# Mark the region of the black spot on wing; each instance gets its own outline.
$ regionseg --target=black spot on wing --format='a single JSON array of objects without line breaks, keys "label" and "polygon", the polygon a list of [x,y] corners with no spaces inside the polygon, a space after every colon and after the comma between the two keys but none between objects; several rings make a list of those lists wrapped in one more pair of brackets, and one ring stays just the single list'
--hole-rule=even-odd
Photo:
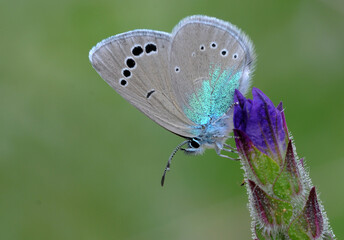
[{"label": "black spot on wing", "polygon": [[152,90],[147,93],[146,97],[148,100],[155,91],[153,88]]},{"label": "black spot on wing", "polygon": [[157,50],[157,48],[155,44],[151,43],[150,43],[146,45],[145,48],[146,53],[149,54],[153,52],[156,52]]},{"label": "black spot on wing", "polygon": [[142,47],[138,45],[139,46],[135,46],[132,50],[132,54],[137,57],[138,56],[140,56],[143,52],[143,51]]},{"label": "black spot on wing", "polygon": [[128,58],[126,61],[126,65],[130,68],[134,68],[136,64],[135,60],[131,58]]},{"label": "black spot on wing", "polygon": [[128,77],[127,78],[131,76],[131,72],[127,69],[124,69],[122,73],[124,77]]}]

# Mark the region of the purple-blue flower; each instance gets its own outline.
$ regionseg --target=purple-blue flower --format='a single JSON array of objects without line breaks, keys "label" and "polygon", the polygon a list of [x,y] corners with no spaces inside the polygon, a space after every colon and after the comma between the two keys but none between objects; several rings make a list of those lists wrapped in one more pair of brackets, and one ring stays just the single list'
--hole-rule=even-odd
[{"label": "purple-blue flower", "polygon": [[324,239],[329,240],[334,238],[332,231],[328,226],[326,217],[323,213],[314,188],[311,183],[303,166],[303,159],[298,159],[293,142],[289,135],[282,103],[275,107],[271,100],[259,89],[254,88],[252,91],[253,99],[246,99],[239,91],[235,91],[235,104],[233,117],[235,142],[245,174],[245,180],[248,189],[253,228],[254,239],[258,240],[273,239],[287,239],[296,240],[300,239],[311,240]]},{"label": "purple-blue flower", "polygon": [[285,120],[283,110],[281,104],[276,108],[270,99],[260,90],[254,87],[252,91],[253,96],[253,100],[246,99],[237,89],[235,93],[235,101],[239,103],[234,108],[234,129],[241,132],[241,136],[243,132],[249,138],[258,149],[269,156],[274,159],[279,159],[281,163],[285,156],[286,148],[286,136],[287,134]]}]

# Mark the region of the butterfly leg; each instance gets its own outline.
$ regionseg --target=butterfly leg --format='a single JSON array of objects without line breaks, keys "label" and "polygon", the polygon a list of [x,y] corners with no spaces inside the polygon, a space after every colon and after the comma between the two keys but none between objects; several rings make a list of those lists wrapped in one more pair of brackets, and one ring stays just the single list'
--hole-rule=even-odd
[{"label": "butterfly leg", "polygon": [[237,149],[227,144],[223,144],[224,147],[223,148],[224,151],[235,153],[237,154],[238,152],[235,150]]},{"label": "butterfly leg", "polygon": [[224,143],[223,146],[233,150],[235,150],[237,149],[228,144]]},{"label": "butterfly leg", "polygon": [[216,145],[215,150],[217,154],[221,157],[222,157],[232,160],[237,161],[241,159],[239,158],[233,158],[229,156],[222,154],[221,153],[222,150],[226,150],[224,151],[230,150],[228,149],[220,148],[220,147]]},{"label": "butterfly leg", "polygon": [[223,157],[234,161],[238,161],[241,159],[239,158],[233,158],[226,155],[219,153],[221,152],[216,151],[216,153],[219,155],[217,156]]},{"label": "butterfly leg", "polygon": [[237,155],[238,152],[234,150],[226,148],[221,149],[227,152],[236,153]]}]

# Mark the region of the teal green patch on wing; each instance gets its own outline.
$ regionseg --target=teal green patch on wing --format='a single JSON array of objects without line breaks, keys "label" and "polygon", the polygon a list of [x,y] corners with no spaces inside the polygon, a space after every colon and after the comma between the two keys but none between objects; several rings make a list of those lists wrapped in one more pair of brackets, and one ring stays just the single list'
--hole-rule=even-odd
[{"label": "teal green patch on wing", "polygon": [[214,67],[210,66],[209,79],[204,80],[201,84],[200,88],[195,90],[195,92],[190,96],[189,101],[189,106],[185,107],[184,111],[186,115],[190,120],[199,125],[207,124],[212,120],[218,119],[226,113],[233,102],[234,94],[235,89],[238,89],[239,85],[239,81],[243,72],[240,71],[232,73],[230,69],[221,71],[221,67]]}]

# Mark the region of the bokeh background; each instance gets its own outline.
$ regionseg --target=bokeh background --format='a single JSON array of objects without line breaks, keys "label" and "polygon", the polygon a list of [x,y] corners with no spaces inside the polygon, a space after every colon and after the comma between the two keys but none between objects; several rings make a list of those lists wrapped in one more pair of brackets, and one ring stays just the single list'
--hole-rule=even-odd
[{"label": "bokeh background", "polygon": [[294,137],[299,155],[305,156],[312,180],[319,192],[337,239],[344,239],[344,159],[343,155],[344,119],[344,2],[340,0],[285,1],[207,0],[190,1],[180,0],[167,1],[157,0],[107,0],[13,1],[6,0],[0,2],[0,112],[0,240],[72,239],[174,240],[195,239],[251,239],[250,222],[245,187],[240,187],[243,173],[238,162],[233,162],[219,157],[210,149],[202,156],[192,157],[177,153],[164,189],[160,187],[160,177],[171,152],[182,140],[157,125],[125,101],[100,78],[89,63],[88,52],[98,41],[115,34],[138,28],[154,29],[169,32],[184,17],[194,14],[205,14],[229,21],[243,29],[255,43],[258,59],[253,86],[260,88],[276,103],[284,101],[288,125]]}]

